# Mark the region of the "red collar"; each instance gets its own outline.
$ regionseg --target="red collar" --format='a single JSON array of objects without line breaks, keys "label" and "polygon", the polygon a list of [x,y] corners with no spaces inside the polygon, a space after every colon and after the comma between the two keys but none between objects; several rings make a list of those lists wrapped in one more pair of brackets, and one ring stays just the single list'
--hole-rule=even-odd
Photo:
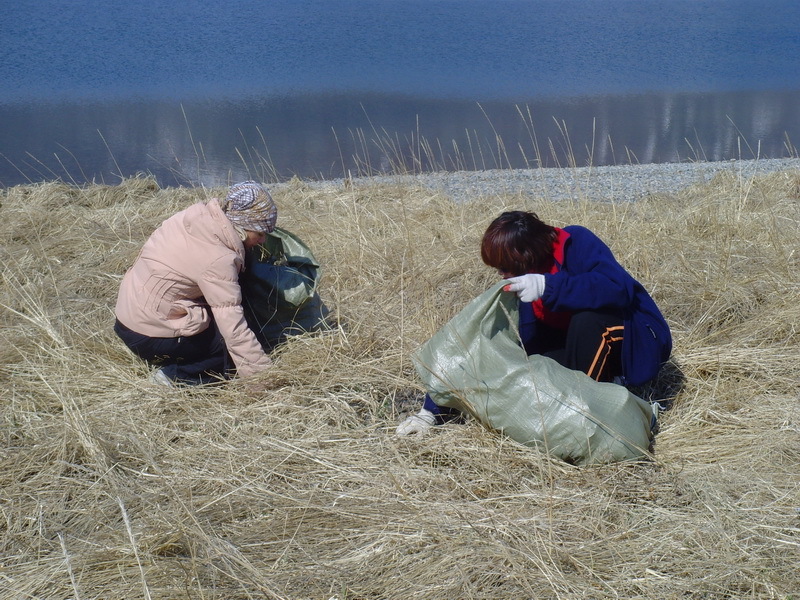
[{"label": "red collar", "polygon": [[555,228],[557,235],[556,239],[553,244],[553,257],[554,261],[550,271],[550,273],[557,273],[562,267],[564,260],[564,253],[566,241],[570,238],[570,233],[560,228]]},{"label": "red collar", "polygon": [[[554,312],[545,307],[541,298],[532,303],[532,310],[537,319],[555,328],[562,330],[566,330],[569,324],[572,313],[568,312]],[[570,236],[569,233],[560,228],[556,228],[557,236],[553,244],[553,264],[550,270],[550,274],[558,273],[563,265],[565,245]]]}]

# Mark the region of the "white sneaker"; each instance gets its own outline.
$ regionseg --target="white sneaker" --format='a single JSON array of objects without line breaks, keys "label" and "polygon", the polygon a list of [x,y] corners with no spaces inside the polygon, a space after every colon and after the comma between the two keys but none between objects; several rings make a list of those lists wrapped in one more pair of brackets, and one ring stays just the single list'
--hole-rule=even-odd
[{"label": "white sneaker", "polygon": [[161,367],[152,372],[148,378],[150,383],[167,387],[176,387],[175,382],[167,376]]}]

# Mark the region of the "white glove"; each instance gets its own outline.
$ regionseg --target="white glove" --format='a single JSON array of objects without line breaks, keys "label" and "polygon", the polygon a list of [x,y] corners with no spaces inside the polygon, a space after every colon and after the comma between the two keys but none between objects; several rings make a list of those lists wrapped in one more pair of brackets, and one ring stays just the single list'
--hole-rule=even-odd
[{"label": "white glove", "polygon": [[397,428],[395,436],[406,436],[412,434],[422,435],[431,427],[435,424],[436,419],[433,413],[423,408],[417,413],[406,418]]},{"label": "white glove", "polygon": [[533,302],[541,298],[545,289],[545,277],[541,274],[527,274],[507,279],[510,283],[504,286],[503,290],[509,292],[516,292],[520,301],[525,302]]}]

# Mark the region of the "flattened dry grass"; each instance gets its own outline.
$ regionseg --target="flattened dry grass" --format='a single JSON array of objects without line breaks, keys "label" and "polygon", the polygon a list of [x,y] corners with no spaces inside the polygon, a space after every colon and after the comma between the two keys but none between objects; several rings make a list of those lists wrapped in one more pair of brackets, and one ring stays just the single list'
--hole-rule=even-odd
[{"label": "flattened dry grass", "polygon": [[[800,590],[800,431],[797,359],[800,354],[800,171],[743,178],[731,171],[704,185],[631,203],[567,202],[520,196],[490,197],[466,203],[422,188],[366,182],[321,188],[296,181],[274,190],[281,225],[305,239],[325,267],[322,296],[342,324],[330,333],[295,338],[276,352],[274,369],[256,378],[203,389],[163,389],[146,383],[147,369],[114,337],[112,310],[120,277],[154,226],[209,191],[160,188],[147,178],[79,188],[53,183],[5,189],[0,198],[0,327],[0,598],[443,598],[790,598]],[[397,439],[391,434],[403,411],[417,409],[421,391],[409,359],[413,351],[496,277],[478,258],[478,241],[488,222],[504,208],[533,208],[548,222],[587,224],[610,244],[621,262],[650,289],[673,327],[676,351],[664,382],[641,393],[669,399],[651,462],[582,468],[569,466],[470,423],[445,426],[424,439]]]}]

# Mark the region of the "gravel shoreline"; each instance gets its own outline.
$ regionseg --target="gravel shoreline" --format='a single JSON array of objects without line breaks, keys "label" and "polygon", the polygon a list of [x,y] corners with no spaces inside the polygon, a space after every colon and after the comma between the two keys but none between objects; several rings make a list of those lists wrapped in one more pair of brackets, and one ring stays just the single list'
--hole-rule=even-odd
[{"label": "gravel shoreline", "polygon": [[[473,200],[487,195],[506,194],[527,194],[555,201],[567,199],[578,200],[631,201],[653,193],[665,193],[674,192],[694,184],[709,180],[724,170],[745,178],[777,171],[800,169],[800,158],[786,159],[737,160],[713,162],[671,163],[591,167],[443,172],[415,175],[390,175],[355,179],[352,184],[357,187],[378,183],[421,185],[459,200]],[[343,179],[326,181],[306,182],[311,187],[343,186]]]}]

